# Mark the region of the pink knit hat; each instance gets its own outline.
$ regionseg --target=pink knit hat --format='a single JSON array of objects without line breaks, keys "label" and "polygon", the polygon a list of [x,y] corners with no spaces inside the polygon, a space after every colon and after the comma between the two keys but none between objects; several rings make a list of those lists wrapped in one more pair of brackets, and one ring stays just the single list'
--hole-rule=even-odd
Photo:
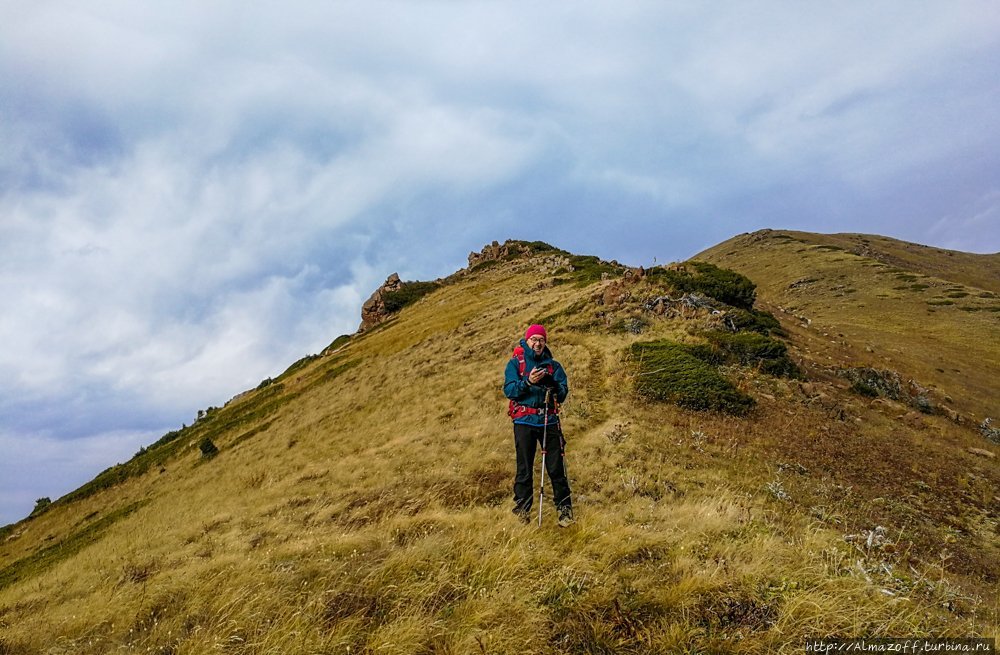
[{"label": "pink knit hat", "polygon": [[547,334],[545,329],[542,325],[538,324],[532,324],[527,330],[525,334],[525,341],[536,335],[540,335],[547,340]]}]

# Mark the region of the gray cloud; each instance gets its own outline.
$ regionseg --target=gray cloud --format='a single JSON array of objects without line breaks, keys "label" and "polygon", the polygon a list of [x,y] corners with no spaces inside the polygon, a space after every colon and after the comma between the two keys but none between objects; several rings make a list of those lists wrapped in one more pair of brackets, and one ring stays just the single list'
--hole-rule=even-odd
[{"label": "gray cloud", "polygon": [[997,74],[1000,10],[994,2],[844,5],[632,2],[607,5],[504,3],[295,3],[251,8],[232,2],[49,4],[0,7],[0,287],[6,310],[0,316],[0,460],[39,471],[1,492],[0,524],[26,514],[34,497],[58,493],[45,462],[63,457],[62,443],[90,449],[81,481],[207,406],[221,402],[357,326],[360,303],[390,271],[409,279],[439,277],[462,265],[467,252],[493,239],[530,238],[635,264],[683,258],[736,233],[763,227],[874,232],[966,250],[1000,250],[996,175],[1000,162]]}]

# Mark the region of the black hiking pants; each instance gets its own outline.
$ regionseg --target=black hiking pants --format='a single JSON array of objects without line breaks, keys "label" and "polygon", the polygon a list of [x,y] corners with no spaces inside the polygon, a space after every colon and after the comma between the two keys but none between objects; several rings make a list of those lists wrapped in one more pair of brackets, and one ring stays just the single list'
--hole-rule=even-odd
[{"label": "black hiking pants", "polygon": [[[536,448],[541,449],[544,428],[514,423],[513,427],[516,456],[516,473],[514,488],[515,513],[529,513],[536,493],[533,486],[533,471]],[[572,509],[571,493],[563,462],[564,440],[559,423],[550,423],[547,427],[545,464],[546,474],[551,482],[554,505],[560,509]]]}]

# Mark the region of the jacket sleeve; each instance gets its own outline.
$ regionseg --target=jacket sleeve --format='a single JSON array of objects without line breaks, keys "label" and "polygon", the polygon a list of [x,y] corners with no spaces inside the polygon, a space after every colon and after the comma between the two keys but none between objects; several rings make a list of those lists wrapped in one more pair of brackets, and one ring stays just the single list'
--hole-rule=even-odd
[{"label": "jacket sleeve", "polygon": [[564,402],[568,395],[569,389],[567,376],[561,364],[557,364],[554,368],[553,379],[556,385],[556,399],[560,404]]},{"label": "jacket sleeve", "polygon": [[511,358],[508,362],[505,370],[504,395],[511,400],[519,400],[524,398],[528,393],[529,384],[527,380],[521,377],[518,372],[517,359]]}]

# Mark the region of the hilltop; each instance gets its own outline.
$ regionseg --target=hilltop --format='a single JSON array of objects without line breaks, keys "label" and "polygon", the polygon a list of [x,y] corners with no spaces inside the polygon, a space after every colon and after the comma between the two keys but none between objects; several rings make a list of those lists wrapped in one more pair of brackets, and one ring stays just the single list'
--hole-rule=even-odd
[{"label": "hilltop", "polygon": [[[805,636],[996,636],[1000,627],[997,465],[996,384],[999,367],[997,256],[937,251],[878,237],[766,231],[736,237],[685,262],[648,270],[570,253],[540,242],[495,243],[470,256],[469,267],[434,282],[404,282],[391,276],[366,305],[361,332],[342,336],[222,407],[204,410],[194,425],[178,430],[0,534],[0,653],[333,653],[798,652]],[[561,531],[549,506],[543,528],[520,525],[509,512],[514,463],[501,374],[520,333],[533,321],[548,326],[553,352],[569,373],[571,392],[563,416],[578,523]]]}]

